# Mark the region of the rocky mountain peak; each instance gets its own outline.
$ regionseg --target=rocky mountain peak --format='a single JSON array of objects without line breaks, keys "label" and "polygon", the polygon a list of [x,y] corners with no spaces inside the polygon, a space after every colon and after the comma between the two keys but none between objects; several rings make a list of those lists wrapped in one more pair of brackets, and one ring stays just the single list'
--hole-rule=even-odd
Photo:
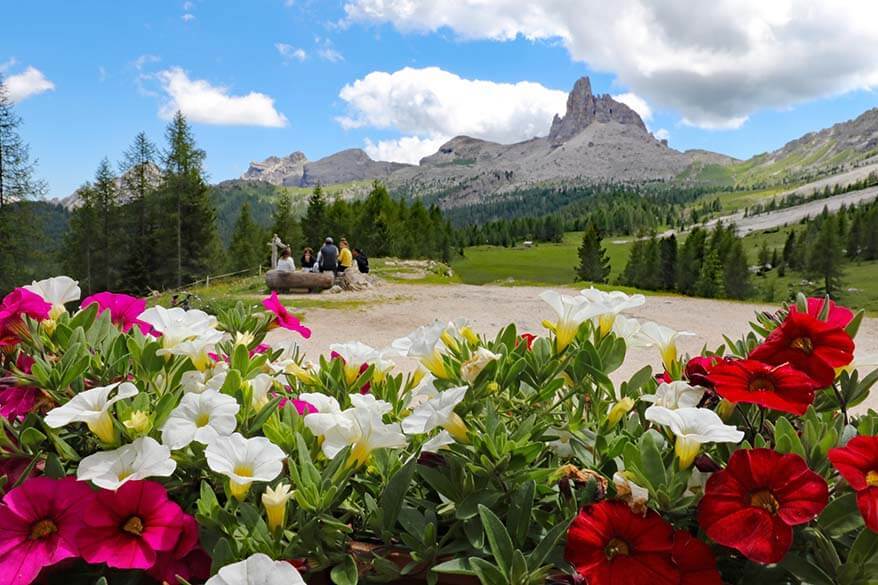
[{"label": "rocky mountain peak", "polygon": [[271,156],[260,162],[251,162],[248,169],[240,178],[247,180],[261,180],[277,185],[298,185],[304,173],[304,168],[307,161],[305,154],[300,151],[296,151],[285,157]]},{"label": "rocky mountain peak", "polygon": [[645,132],[646,128],[639,115],[626,105],[616,101],[610,96],[606,94],[595,96],[592,92],[590,80],[587,76],[578,79],[568,97],[565,116],[561,117],[556,114],[553,120],[548,139],[550,143],[555,146],[562,144],[579,133],[594,122],[603,123],[616,122],[621,124],[637,126]]}]

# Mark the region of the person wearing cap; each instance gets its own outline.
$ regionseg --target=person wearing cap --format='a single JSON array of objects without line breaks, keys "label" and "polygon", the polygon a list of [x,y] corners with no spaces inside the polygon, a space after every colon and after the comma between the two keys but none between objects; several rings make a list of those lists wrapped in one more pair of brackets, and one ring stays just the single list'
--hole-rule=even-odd
[{"label": "person wearing cap", "polygon": [[318,254],[317,264],[320,272],[336,272],[338,268],[339,249],[335,246],[332,237],[327,237],[324,242],[323,246],[320,250]]},{"label": "person wearing cap", "polygon": [[340,239],[339,266],[339,272],[344,272],[353,265],[353,259],[349,244],[345,238]]}]

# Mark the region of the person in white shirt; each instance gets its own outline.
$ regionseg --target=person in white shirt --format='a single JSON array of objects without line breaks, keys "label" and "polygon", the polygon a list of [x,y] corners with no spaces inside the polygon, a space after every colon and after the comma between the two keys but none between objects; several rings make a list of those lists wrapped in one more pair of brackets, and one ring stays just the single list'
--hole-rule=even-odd
[{"label": "person in white shirt", "polygon": [[290,248],[287,247],[282,250],[281,257],[277,263],[276,269],[280,271],[285,271],[292,272],[296,270],[295,264],[291,254]]}]

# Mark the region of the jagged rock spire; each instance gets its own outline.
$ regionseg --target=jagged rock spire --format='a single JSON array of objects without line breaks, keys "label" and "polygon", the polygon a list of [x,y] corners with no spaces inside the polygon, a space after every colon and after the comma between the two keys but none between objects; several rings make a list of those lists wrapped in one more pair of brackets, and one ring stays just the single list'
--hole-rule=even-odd
[{"label": "jagged rock spire", "polygon": [[646,132],[646,127],[638,114],[626,105],[614,100],[608,95],[595,96],[592,91],[589,77],[585,76],[578,79],[568,97],[565,116],[560,117],[556,114],[553,120],[548,139],[552,145],[559,145],[565,142],[594,122],[605,123],[613,121],[623,124],[636,125]]}]

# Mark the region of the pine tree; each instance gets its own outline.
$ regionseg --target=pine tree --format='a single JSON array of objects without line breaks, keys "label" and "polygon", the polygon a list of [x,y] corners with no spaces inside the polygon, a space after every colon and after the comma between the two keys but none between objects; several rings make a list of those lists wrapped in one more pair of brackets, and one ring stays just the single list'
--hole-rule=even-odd
[{"label": "pine tree", "polygon": [[139,132],[130,147],[125,151],[120,167],[123,190],[128,199],[124,209],[124,223],[127,236],[125,250],[126,259],[122,271],[122,287],[126,290],[142,294],[147,291],[157,269],[155,250],[155,184],[159,177],[159,170],[156,164],[157,150],[144,132]]},{"label": "pine tree", "polygon": [[677,240],[675,235],[671,234],[670,236],[661,240],[660,245],[660,263],[661,265],[660,278],[661,289],[670,291],[675,289],[677,273]]},{"label": "pine tree", "polygon": [[293,211],[292,203],[292,199],[289,193],[282,191],[278,197],[272,217],[271,233],[277,235],[294,253],[303,247],[303,237],[301,224],[296,218]]},{"label": "pine tree", "polygon": [[249,203],[245,202],[241,208],[239,216],[235,224],[228,255],[228,269],[232,271],[238,271],[257,268],[262,262],[264,256],[263,251],[265,237],[258,225],[253,221]]},{"label": "pine tree", "polygon": [[771,254],[767,242],[763,242],[759,250],[758,257],[758,263],[760,267],[764,267],[770,264],[771,258]]},{"label": "pine tree", "polygon": [[580,262],[577,272],[578,279],[597,283],[606,283],[611,269],[607,252],[602,247],[602,237],[598,230],[593,224],[589,224],[584,231],[581,245],[578,251]]},{"label": "pine tree", "polygon": [[99,291],[95,285],[96,279],[94,273],[98,267],[94,261],[97,241],[93,236],[94,226],[98,223],[98,219],[95,207],[96,198],[94,189],[90,182],[80,187],[77,192],[80,204],[72,213],[70,217],[69,226],[65,239],[63,262],[65,271],[70,275],[78,279],[82,290],[87,294],[92,294]]},{"label": "pine tree", "polygon": [[678,292],[689,295],[697,294],[695,288],[700,274],[705,252],[705,247],[707,235],[705,230],[696,227],[690,233],[681,247],[677,265],[678,269],[677,282],[677,288]]},{"label": "pine tree", "polygon": [[709,298],[716,298],[724,296],[724,270],[717,249],[712,248],[705,257],[701,267],[698,279],[695,285],[694,291],[697,296]]},{"label": "pine tree", "polygon": [[820,289],[822,293],[837,299],[841,289],[843,272],[842,266],[844,258],[841,240],[838,230],[836,216],[830,215],[823,220],[815,241],[809,251],[807,265],[807,274],[812,278],[816,278],[822,281]]},{"label": "pine tree", "polygon": [[315,187],[309,199],[308,208],[304,217],[301,223],[305,244],[306,245],[317,249],[328,234],[326,231],[326,206],[321,185],[318,183]]},{"label": "pine tree", "polygon": [[166,129],[168,145],[164,155],[164,174],[160,192],[160,230],[157,245],[161,257],[171,261],[159,268],[159,278],[162,284],[180,286],[184,283],[204,277],[218,266],[221,250],[216,224],[216,213],[211,202],[203,171],[204,151],[197,148],[191,129],[182,113],[178,111]]},{"label": "pine tree", "polygon": [[34,177],[36,161],[31,161],[28,147],[19,134],[21,120],[15,112],[4,81],[0,74],[0,292],[6,291],[26,280],[29,266],[39,244],[33,235],[42,231],[36,224],[29,208],[22,203],[45,193],[45,183]]}]

